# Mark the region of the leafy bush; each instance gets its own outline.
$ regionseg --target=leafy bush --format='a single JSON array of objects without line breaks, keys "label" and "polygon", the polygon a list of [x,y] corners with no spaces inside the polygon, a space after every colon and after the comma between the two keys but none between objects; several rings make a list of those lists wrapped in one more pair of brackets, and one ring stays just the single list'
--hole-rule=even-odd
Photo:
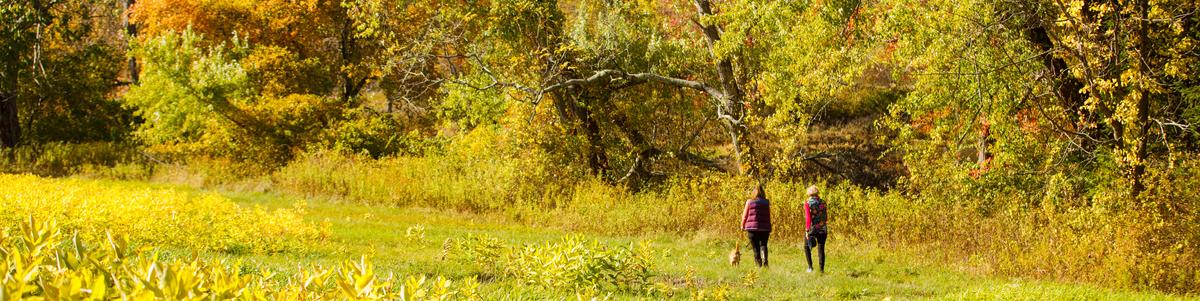
[{"label": "leafy bush", "polygon": [[610,247],[595,241],[587,241],[578,237],[569,237],[557,242],[532,245],[511,249],[505,265],[504,274],[522,280],[526,283],[551,287],[567,287],[586,290],[637,290],[646,288],[649,283],[650,274],[650,259],[645,248],[638,249],[632,246],[622,247]]},{"label": "leafy bush", "polygon": [[198,151],[204,147],[190,145],[198,141],[216,142],[210,133],[219,128],[229,126],[233,104],[253,96],[254,90],[244,69],[236,61],[250,49],[246,43],[237,39],[232,40],[234,47],[202,47],[203,37],[189,30],[179,32],[169,32],[138,43],[131,50],[132,55],[142,58],[145,67],[139,83],[131,87],[124,99],[126,105],[135,109],[135,115],[143,120],[134,134],[138,138],[151,146],[180,147],[184,150]]},{"label": "leafy bush", "polygon": [[[44,176],[61,176],[79,174],[86,174],[92,171],[103,170],[109,167],[133,168],[145,161],[133,146],[116,143],[105,142],[73,143],[50,142],[50,143],[24,145],[14,148],[6,148],[0,149],[0,171],[11,173],[31,173]],[[149,171],[144,168],[140,170],[131,170],[131,173],[110,173],[115,177],[137,177],[142,176]]]},{"label": "leafy bush", "polygon": [[0,175],[0,226],[15,226],[24,218],[31,217],[41,220],[57,220],[65,230],[76,231],[86,240],[95,240],[103,237],[108,233],[130,237],[133,242],[158,246],[171,246],[213,251],[267,253],[296,249],[306,244],[321,240],[327,236],[327,230],[303,220],[304,210],[302,205],[295,208],[270,211],[261,208],[245,209],[225,198],[211,194],[192,194],[170,189],[152,188],[123,183],[68,179],[48,179],[23,175]]},{"label": "leafy bush", "polygon": [[31,219],[15,227],[7,227],[0,231],[0,298],[7,300],[33,299],[70,300],[148,299],[171,300],[349,300],[444,300],[451,299],[476,300],[478,284],[470,279],[456,286],[441,276],[432,281],[424,276],[399,277],[392,275],[379,275],[366,259],[346,261],[332,268],[314,266],[300,269],[293,276],[281,279],[266,271],[245,272],[228,262],[215,262],[196,258],[188,259],[164,260],[145,254],[143,248],[133,249],[121,235],[111,235],[103,240],[82,239],[78,236],[64,237],[63,229],[52,222],[37,222]]},{"label": "leafy bush", "polygon": [[[462,85],[447,85],[442,88],[445,95],[438,107],[437,115],[441,119],[458,123],[465,128],[473,128],[478,126],[494,124],[500,120],[511,104],[509,100],[501,94],[499,90],[480,90]],[[472,80],[480,82],[479,86],[484,86],[486,78],[472,78]],[[483,77],[482,73],[475,73],[477,77]]]},{"label": "leafy bush", "polygon": [[413,141],[418,139],[413,134],[405,135],[400,124],[395,120],[388,116],[364,107],[345,111],[339,121],[335,123],[328,129],[322,132],[321,148],[355,154],[364,154],[376,158],[405,151],[414,152]]},{"label": "leafy bush", "polygon": [[517,246],[505,245],[495,238],[471,235],[463,238],[447,240],[443,247],[444,258],[469,262],[496,273],[517,279],[525,284],[553,288],[566,288],[591,293],[602,291],[642,291],[650,289],[651,267],[650,255],[647,247],[621,246],[614,247],[578,237],[567,237],[558,241]]}]

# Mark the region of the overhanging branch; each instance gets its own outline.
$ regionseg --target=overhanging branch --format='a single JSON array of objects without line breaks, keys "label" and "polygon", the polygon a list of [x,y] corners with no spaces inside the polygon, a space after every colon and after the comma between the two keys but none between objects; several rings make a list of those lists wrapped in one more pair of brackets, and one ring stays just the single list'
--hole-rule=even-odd
[{"label": "overhanging branch", "polygon": [[741,118],[730,115],[729,109],[725,109],[729,101],[728,94],[717,88],[700,82],[645,72],[641,73],[628,73],[620,70],[610,69],[595,71],[591,76],[584,78],[570,79],[544,87],[536,95],[535,105],[542,98],[544,94],[568,87],[604,83],[624,82],[612,89],[620,89],[634,86],[641,83],[654,82],[682,88],[686,88],[696,90],[706,94],[712,99],[716,108],[717,118],[724,121],[732,127],[742,127]]},{"label": "overhanging branch", "polygon": [[726,95],[719,90],[706,84],[700,82],[677,78],[664,76],[652,73],[627,73],[621,70],[607,69],[597,71],[592,75],[586,78],[570,79],[562,82],[547,86],[540,91],[541,95],[555,90],[572,86],[586,85],[601,82],[606,79],[610,82],[622,81],[622,80],[634,82],[655,82],[683,88],[690,88],[707,94],[711,97],[718,99],[723,99]]}]

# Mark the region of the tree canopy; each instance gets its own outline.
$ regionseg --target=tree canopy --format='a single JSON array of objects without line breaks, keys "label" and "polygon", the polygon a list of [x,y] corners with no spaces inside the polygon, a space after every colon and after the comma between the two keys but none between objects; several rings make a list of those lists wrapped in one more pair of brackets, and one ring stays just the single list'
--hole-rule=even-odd
[{"label": "tree canopy", "polygon": [[464,1],[380,0],[306,1],[246,0],[49,0],[4,2],[3,71],[0,87],[0,141],[6,146],[54,141],[130,141],[164,154],[212,156],[257,162],[269,169],[308,149],[331,148],[380,156],[427,151],[417,142],[460,138],[471,130],[503,131],[525,140],[514,147],[552,154],[554,164],[637,187],[669,177],[712,172],[767,178],[817,177],[847,180],[864,185],[922,190],[976,178],[1020,182],[1076,170],[1111,170],[1132,196],[1143,192],[1147,165],[1171,166],[1196,154],[1198,110],[1196,4],[1191,1],[870,1],[866,0],[790,1]]}]

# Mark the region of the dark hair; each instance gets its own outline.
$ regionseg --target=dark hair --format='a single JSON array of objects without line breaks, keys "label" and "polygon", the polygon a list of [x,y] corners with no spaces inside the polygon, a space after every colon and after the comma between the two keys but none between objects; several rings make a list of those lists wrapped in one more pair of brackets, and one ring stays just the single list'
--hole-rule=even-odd
[{"label": "dark hair", "polygon": [[759,184],[755,186],[755,188],[751,191],[751,195],[753,199],[767,199],[766,194],[762,184]]}]

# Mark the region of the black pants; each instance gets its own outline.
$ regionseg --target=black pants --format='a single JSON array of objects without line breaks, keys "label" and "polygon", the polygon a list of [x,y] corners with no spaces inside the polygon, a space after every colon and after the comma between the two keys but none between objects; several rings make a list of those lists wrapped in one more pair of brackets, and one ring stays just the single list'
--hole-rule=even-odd
[{"label": "black pants", "polygon": [[815,232],[808,235],[805,246],[805,253],[809,269],[813,268],[811,249],[815,247],[818,249],[819,263],[820,271],[823,272],[825,264],[825,245],[827,236],[827,232]]},{"label": "black pants", "polygon": [[754,252],[754,256],[755,262],[758,266],[763,267],[768,266],[768,249],[767,245],[769,239],[770,231],[747,231],[751,246]]}]

